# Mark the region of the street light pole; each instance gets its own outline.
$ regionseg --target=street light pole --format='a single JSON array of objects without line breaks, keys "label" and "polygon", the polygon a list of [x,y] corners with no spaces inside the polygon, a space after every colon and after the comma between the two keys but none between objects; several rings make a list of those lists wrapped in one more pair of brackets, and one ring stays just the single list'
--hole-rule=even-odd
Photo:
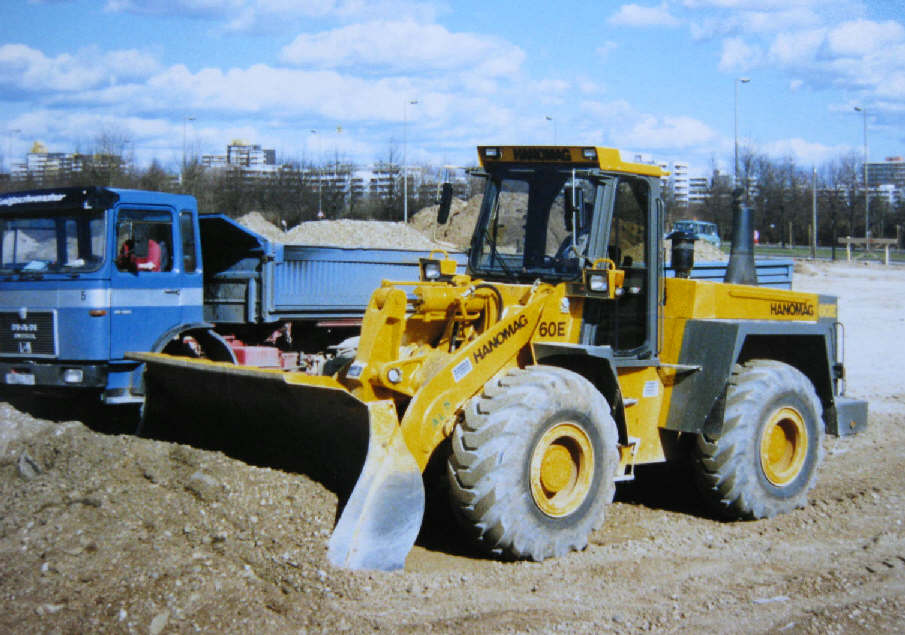
[{"label": "street light pole", "polygon": [[195,121],[195,118],[190,116],[184,116],[183,121],[182,163],[183,172],[184,174],[187,165],[186,160],[186,141],[187,121]]},{"label": "street light pole", "polygon": [[404,222],[407,223],[408,219],[407,173],[407,105],[415,105],[419,103],[418,100],[406,100],[404,103],[404,116],[403,139],[403,177],[404,199]]},{"label": "street light pole", "polygon": [[868,171],[868,165],[869,155],[868,151],[867,120],[867,112],[866,107],[855,106],[854,110],[863,114],[863,133],[864,155],[864,187],[865,209],[865,231],[866,249],[870,250],[869,211],[869,194]]},{"label": "street light pole", "polygon": [[12,179],[12,170],[13,166],[12,159],[12,140],[14,136],[18,136],[23,131],[20,129],[7,129],[8,142],[7,155],[6,161],[8,172],[10,176],[10,179]]},{"label": "street light pole", "polygon": [[[734,103],[734,187],[738,187],[738,167],[739,163],[738,158],[738,90],[739,84],[749,83],[751,78],[736,78],[734,81],[735,96]],[[747,183],[745,195],[747,199]]]},{"label": "street light pole", "polygon": [[557,136],[556,121],[552,116],[546,115],[545,118],[548,121],[552,122],[553,132],[553,145],[555,146],[557,143]]},{"label": "street light pole", "polygon": [[[319,164],[317,164],[315,168],[316,177],[318,182],[318,207],[317,218],[320,219],[325,218],[322,209],[322,177]],[[318,142],[318,155],[320,159],[322,153],[321,138],[317,129],[311,129],[310,133],[317,136]]]}]

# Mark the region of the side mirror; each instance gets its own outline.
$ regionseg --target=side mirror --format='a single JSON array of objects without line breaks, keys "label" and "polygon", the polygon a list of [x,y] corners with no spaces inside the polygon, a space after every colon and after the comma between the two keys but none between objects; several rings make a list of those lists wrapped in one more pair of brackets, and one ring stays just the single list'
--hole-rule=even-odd
[{"label": "side mirror", "polygon": [[442,225],[447,223],[450,212],[453,192],[452,184],[447,182],[440,185],[440,190],[439,205],[437,219],[438,224]]},{"label": "side mirror", "polygon": [[579,187],[572,188],[567,186],[564,191],[564,201],[566,220],[569,231],[575,232],[584,227],[587,220],[584,216],[584,191]]}]

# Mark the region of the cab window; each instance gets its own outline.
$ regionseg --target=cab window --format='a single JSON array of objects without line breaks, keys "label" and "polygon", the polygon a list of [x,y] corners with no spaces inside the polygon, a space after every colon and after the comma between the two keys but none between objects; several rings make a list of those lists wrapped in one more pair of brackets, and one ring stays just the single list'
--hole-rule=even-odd
[{"label": "cab window", "polygon": [[183,264],[182,268],[184,272],[191,273],[196,271],[196,256],[194,227],[192,213],[189,211],[181,211],[179,218],[180,233],[182,241],[182,252]]},{"label": "cab window", "polygon": [[120,270],[134,273],[143,272],[155,273],[170,271],[172,267],[173,224],[171,215],[165,212],[141,210],[124,210],[119,213],[116,229],[118,253],[115,266]]},{"label": "cab window", "polygon": [[621,268],[644,266],[646,258],[647,230],[647,213],[649,205],[649,189],[646,183],[640,179],[623,178],[618,181],[613,217],[608,246],[608,256]]}]

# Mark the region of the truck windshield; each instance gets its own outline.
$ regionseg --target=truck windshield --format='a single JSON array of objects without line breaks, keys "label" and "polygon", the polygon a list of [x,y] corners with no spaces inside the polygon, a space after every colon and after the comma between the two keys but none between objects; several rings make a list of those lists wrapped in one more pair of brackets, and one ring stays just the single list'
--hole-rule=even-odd
[{"label": "truck windshield", "polygon": [[84,272],[98,270],[103,263],[105,250],[105,212],[80,210],[69,213],[6,215],[0,218],[0,231],[2,235],[0,242],[0,273],[25,273]]},{"label": "truck windshield", "polygon": [[579,275],[587,249],[597,187],[587,178],[576,177],[572,169],[546,168],[500,171],[490,176],[485,191],[481,214],[472,241],[471,270],[484,275],[500,275],[510,279],[574,279]]}]

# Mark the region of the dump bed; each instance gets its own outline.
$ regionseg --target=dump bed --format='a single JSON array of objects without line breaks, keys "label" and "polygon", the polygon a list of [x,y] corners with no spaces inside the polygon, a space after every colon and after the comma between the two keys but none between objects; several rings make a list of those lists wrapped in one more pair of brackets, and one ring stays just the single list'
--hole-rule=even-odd
[{"label": "dump bed", "polygon": [[[427,250],[372,249],[295,245],[285,245],[271,241],[223,215],[205,215],[200,217],[205,275],[204,294],[205,318],[216,323],[264,323],[295,319],[329,320],[361,317],[373,292],[383,280],[414,281],[419,279],[419,259],[430,254]],[[450,257],[456,259],[463,273],[467,257],[462,253],[450,253]]]}]

